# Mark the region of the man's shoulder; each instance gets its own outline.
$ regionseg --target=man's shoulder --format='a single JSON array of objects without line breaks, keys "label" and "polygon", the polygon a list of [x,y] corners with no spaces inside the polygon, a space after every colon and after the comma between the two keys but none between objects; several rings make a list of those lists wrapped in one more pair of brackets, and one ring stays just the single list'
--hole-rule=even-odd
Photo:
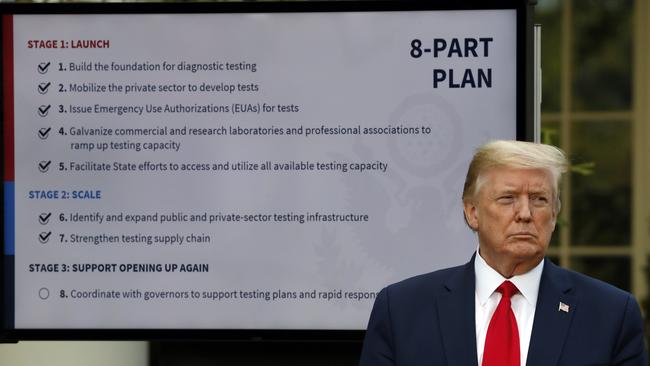
[{"label": "man's shoulder", "polygon": [[412,293],[416,294],[429,293],[441,289],[451,281],[453,281],[460,276],[463,276],[468,270],[467,264],[442,269],[427,273],[414,276],[392,284],[386,287],[386,291],[392,294],[407,295]]},{"label": "man's shoulder", "polygon": [[560,267],[550,263],[551,274],[555,280],[566,286],[569,292],[577,296],[585,298],[597,298],[601,301],[607,301],[625,302],[630,298],[631,294],[613,285],[582,273]]}]

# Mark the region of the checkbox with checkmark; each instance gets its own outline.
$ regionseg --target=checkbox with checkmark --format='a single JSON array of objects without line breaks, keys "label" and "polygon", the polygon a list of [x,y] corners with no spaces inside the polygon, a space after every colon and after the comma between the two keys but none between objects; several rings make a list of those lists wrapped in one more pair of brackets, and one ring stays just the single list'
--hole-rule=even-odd
[{"label": "checkbox with checkmark", "polygon": [[51,64],[51,62],[41,62],[37,67],[37,71],[41,74],[43,74],[47,73]]},{"label": "checkbox with checkmark", "polygon": [[53,128],[49,127],[47,128],[42,128],[38,130],[38,137],[44,140],[48,138],[50,133],[52,129]]},{"label": "checkbox with checkmark", "polygon": [[51,105],[40,105],[42,106],[38,107],[38,114],[42,117],[46,117],[48,114],[51,107]]},{"label": "checkbox with checkmark", "polygon": [[37,89],[40,94],[46,94],[48,91],[51,85],[51,82],[46,82],[48,83],[43,82],[38,85]]},{"label": "checkbox with checkmark", "polygon": [[47,225],[52,215],[51,211],[50,213],[41,213],[38,218],[41,225]]},{"label": "checkbox with checkmark", "polygon": [[38,165],[39,170],[43,173],[47,172],[48,171],[51,164],[51,160],[49,161],[41,161]]},{"label": "checkbox with checkmark", "polygon": [[39,241],[44,244],[48,242],[51,236],[52,232],[50,231],[48,232],[41,232],[38,236]]}]

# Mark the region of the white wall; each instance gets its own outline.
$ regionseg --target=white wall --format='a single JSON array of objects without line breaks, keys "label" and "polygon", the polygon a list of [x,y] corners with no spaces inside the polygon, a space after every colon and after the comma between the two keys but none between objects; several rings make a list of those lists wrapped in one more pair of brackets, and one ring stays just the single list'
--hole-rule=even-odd
[{"label": "white wall", "polygon": [[85,366],[89,365],[98,366],[148,366],[148,348],[146,342],[70,342],[66,341],[54,342],[21,342],[17,344],[0,344],[0,365],[13,366],[38,366],[42,365],[53,366]]}]

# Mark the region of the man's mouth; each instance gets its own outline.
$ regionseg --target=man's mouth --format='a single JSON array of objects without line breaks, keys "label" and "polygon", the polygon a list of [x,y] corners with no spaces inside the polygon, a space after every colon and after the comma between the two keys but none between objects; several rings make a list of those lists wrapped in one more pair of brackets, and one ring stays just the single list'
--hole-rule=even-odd
[{"label": "man's mouth", "polygon": [[520,238],[524,239],[529,238],[536,238],[536,235],[533,234],[528,232],[519,232],[517,233],[511,234],[510,237],[515,238]]}]

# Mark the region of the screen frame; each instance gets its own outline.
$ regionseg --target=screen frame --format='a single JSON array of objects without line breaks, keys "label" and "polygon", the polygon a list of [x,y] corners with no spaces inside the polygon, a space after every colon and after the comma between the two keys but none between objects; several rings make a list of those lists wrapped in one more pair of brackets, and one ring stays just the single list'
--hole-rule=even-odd
[{"label": "screen frame", "polygon": [[[516,11],[516,96],[516,140],[533,141],[533,106],[534,102],[533,59],[533,26],[532,21],[533,5],[529,0],[461,1],[410,1],[388,0],[384,1],[309,1],[287,2],[229,2],[207,3],[66,3],[24,4],[0,3],[0,15],[38,14],[157,14],[208,13],[295,13],[344,12],[438,11],[453,10],[489,10],[510,9]],[[5,217],[1,222],[3,237],[0,248],[3,259],[0,263],[0,301],[3,311],[0,315],[0,342],[10,342],[20,340],[199,340],[258,341],[262,340],[325,341],[361,341],[365,330],[287,329],[268,330],[242,329],[49,329],[22,329],[6,328],[5,313],[14,311],[12,304],[6,304],[5,291],[13,291],[13,285],[5,275],[5,271],[13,271],[4,255]],[[0,90],[0,108],[3,112],[3,123],[0,132],[1,139],[5,138],[4,111],[4,90]],[[0,164],[0,169],[5,170],[5,149]],[[0,203],[4,208],[5,188],[3,183],[3,192]],[[4,85],[5,71],[3,62],[1,77]],[[0,41],[4,47],[4,39],[0,36]]]}]

